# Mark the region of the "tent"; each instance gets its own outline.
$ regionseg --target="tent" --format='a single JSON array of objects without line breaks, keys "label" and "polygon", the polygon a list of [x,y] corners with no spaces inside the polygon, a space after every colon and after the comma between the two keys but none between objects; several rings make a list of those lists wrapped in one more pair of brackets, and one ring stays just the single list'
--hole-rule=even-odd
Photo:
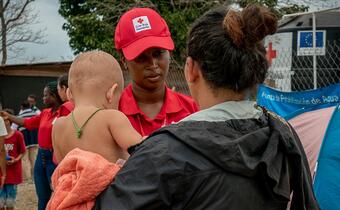
[{"label": "tent", "polygon": [[340,105],[330,107],[312,110],[305,109],[302,113],[292,117],[288,120],[297,133],[305,150],[306,154],[314,181],[313,185],[315,194],[320,205],[321,209],[332,210],[340,210]]},{"label": "tent", "polygon": [[[262,101],[258,104],[262,105],[284,117],[292,126],[297,133],[305,150],[309,165],[312,174],[314,191],[321,208],[327,210],[340,210],[340,106],[339,102],[333,103],[320,103],[316,105],[310,104],[305,104],[298,107],[293,97],[299,96],[298,100],[309,97],[305,95],[313,95],[315,100],[317,93],[323,92],[320,98],[327,97],[331,94],[339,94],[334,92],[325,92],[320,90],[313,91],[295,92],[291,93],[275,91],[275,94],[284,95],[283,98],[286,97],[291,98],[292,106],[287,103],[282,104],[272,100]],[[264,94],[260,92],[257,94]]]}]

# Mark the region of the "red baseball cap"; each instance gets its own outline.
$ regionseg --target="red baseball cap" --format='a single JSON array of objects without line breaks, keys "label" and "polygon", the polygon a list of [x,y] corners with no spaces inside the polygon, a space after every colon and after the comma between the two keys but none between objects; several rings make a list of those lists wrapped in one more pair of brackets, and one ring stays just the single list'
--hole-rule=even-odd
[{"label": "red baseball cap", "polygon": [[165,49],[170,50],[174,50],[174,44],[168,27],[164,19],[155,11],[149,8],[135,8],[130,10],[123,14],[118,23],[115,32],[115,46],[117,50],[122,50],[124,57],[128,60],[132,60],[139,56],[142,52],[148,49],[153,47]]}]

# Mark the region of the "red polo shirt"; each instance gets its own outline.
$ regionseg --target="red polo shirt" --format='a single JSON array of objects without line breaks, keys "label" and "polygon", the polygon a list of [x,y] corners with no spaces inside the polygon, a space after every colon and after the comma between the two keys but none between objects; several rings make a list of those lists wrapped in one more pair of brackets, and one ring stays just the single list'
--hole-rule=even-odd
[{"label": "red polo shirt", "polygon": [[60,114],[60,116],[67,116],[74,108],[74,104],[72,102],[68,101],[64,103],[60,106],[59,110]]},{"label": "red polo shirt", "polygon": [[163,105],[160,111],[157,116],[153,119],[151,119],[142,112],[139,107],[133,95],[132,86],[130,83],[124,90],[120,99],[119,106],[119,110],[123,112],[127,116],[130,121],[132,125],[142,136],[146,136],[165,125],[171,124],[172,122],[176,122],[199,110],[192,98],[179,93],[177,93],[166,87],[165,97]]},{"label": "red polo shirt", "polygon": [[51,108],[45,109],[38,115],[34,116],[33,117],[24,119],[24,127],[25,127],[29,130],[38,129],[38,143],[39,147],[46,149],[52,149],[52,136],[51,138],[52,128],[53,124],[56,119],[62,116],[67,116],[73,109],[73,104],[69,104],[69,102],[67,102],[60,106],[60,108],[54,113],[53,113]]}]

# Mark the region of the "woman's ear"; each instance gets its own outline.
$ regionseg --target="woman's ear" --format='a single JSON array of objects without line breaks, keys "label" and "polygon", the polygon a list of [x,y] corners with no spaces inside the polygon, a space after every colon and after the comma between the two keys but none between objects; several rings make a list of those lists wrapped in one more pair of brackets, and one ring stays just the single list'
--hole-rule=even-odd
[{"label": "woman's ear", "polygon": [[197,61],[196,63],[191,57],[187,57],[185,67],[185,77],[188,83],[195,83],[198,78],[200,74],[199,73],[200,69],[198,67]]},{"label": "woman's ear", "polygon": [[112,103],[114,99],[114,95],[116,90],[118,86],[118,84],[116,83],[114,84],[113,84],[111,88],[110,87],[106,94],[107,101],[110,103]]},{"label": "woman's ear", "polygon": [[73,98],[70,88],[67,88],[66,90],[66,94],[68,101],[73,101]]},{"label": "woman's ear", "polygon": [[63,85],[62,88],[65,92],[66,94],[68,87],[64,85]]}]

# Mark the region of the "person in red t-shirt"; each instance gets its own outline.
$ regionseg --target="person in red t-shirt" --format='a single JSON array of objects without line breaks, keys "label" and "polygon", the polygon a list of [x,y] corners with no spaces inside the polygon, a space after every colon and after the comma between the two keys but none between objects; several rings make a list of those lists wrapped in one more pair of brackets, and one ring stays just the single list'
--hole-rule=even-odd
[{"label": "person in red t-shirt", "polygon": [[0,111],[0,114],[4,117],[17,124],[25,127],[30,130],[38,128],[38,143],[39,147],[34,169],[34,181],[38,198],[38,210],[44,210],[50,198],[52,191],[50,187],[51,177],[56,167],[52,160],[53,155],[52,138],[51,133],[53,124],[57,118],[68,115],[70,112],[66,109],[61,108],[62,101],[58,95],[57,86],[57,81],[54,81],[47,84],[43,91],[44,95],[43,99],[45,104],[47,108],[43,110],[39,115],[29,118],[19,118],[6,112]]},{"label": "person in red t-shirt", "polygon": [[[6,166],[7,175],[5,180],[5,184],[1,190],[0,188],[0,210],[4,209],[6,205],[6,210],[13,210],[15,205],[17,190],[17,185],[22,183],[22,165],[21,160],[26,150],[23,134],[20,131],[12,130],[11,126],[11,122],[6,118],[5,122],[7,133],[4,144],[7,154],[6,161],[7,159],[7,168]],[[12,110],[8,109],[4,110],[11,114],[14,114]]]},{"label": "person in red t-shirt", "polygon": [[116,28],[115,35],[115,46],[117,50],[121,52],[121,60],[124,66],[128,70],[132,80],[132,83],[126,87],[122,94],[119,105],[119,110],[123,112],[128,118],[135,129],[143,136],[148,135],[161,127],[178,121],[198,110],[197,105],[190,97],[174,92],[165,85],[165,79],[169,70],[170,58],[170,51],[174,49],[174,44],[168,27],[164,19],[154,10],[147,8],[135,8],[126,12],[120,19]]}]

